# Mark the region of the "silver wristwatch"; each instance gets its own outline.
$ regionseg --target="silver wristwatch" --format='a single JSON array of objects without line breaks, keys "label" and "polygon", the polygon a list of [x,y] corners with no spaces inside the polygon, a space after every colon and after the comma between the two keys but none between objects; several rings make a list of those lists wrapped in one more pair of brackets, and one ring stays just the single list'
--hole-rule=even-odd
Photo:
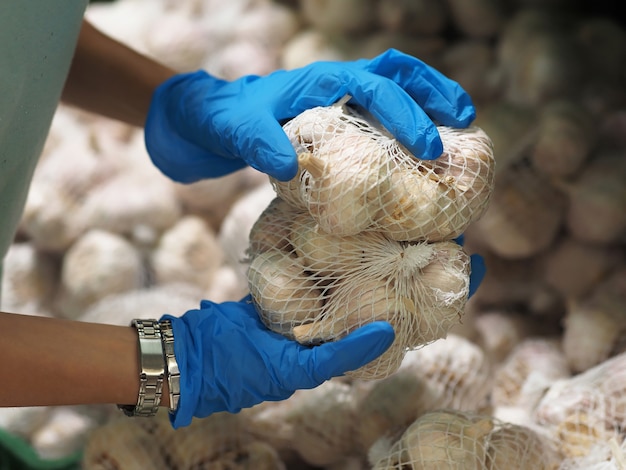
[{"label": "silver wristwatch", "polygon": [[178,403],[180,396],[180,370],[175,356],[174,347],[174,338],[172,326],[170,320],[161,320],[161,330],[164,354],[166,364],[169,395],[169,412],[172,413],[176,411],[178,407]]},{"label": "silver wristwatch", "polygon": [[141,369],[140,376],[140,387],[136,405],[117,405],[127,416],[135,416],[148,417],[153,416],[157,413],[161,400],[164,377],[166,373],[162,338],[160,325],[158,321],[153,319],[134,319],[130,325],[136,328],[138,334],[140,365]]}]

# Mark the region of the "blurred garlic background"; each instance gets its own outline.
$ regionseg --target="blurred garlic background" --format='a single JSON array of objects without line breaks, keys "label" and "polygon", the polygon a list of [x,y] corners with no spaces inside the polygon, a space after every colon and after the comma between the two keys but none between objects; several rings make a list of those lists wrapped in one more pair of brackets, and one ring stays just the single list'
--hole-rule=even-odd
[{"label": "blurred garlic background", "polygon": [[[608,3],[549,0],[117,0],[89,5],[87,17],[105,32],[183,72],[202,68],[225,79],[302,66],[316,60],[347,60],[374,56],[391,47],[413,54],[461,83],[478,107],[476,123],[493,141],[496,161],[495,190],[485,214],[466,229],[465,248],[484,255],[488,272],[479,290],[466,304],[463,320],[445,338],[405,355],[395,374],[372,382],[344,376],[315,390],[301,391],[285,402],[265,403],[233,416],[216,415],[175,433],[162,415],[150,423],[120,420],[115,407],[0,408],[0,427],[26,440],[44,458],[53,459],[85,448],[84,469],[95,469],[104,456],[115,469],[131,468],[137,458],[156,458],[151,468],[234,468],[318,470],[416,469],[430,461],[442,468],[481,468],[494,469],[620,470],[626,460],[625,406],[626,298],[626,29],[617,16],[602,9]],[[126,325],[131,318],[178,314],[197,306],[199,299],[238,300],[248,292],[244,263],[249,231],[275,195],[268,177],[249,168],[220,179],[182,185],[167,180],[150,162],[139,130],[60,105],[31,187],[22,223],[5,263],[0,310]],[[146,445],[157,435],[174,453],[150,457]],[[259,246],[273,241],[259,236]],[[442,444],[455,451],[442,453]]]}]

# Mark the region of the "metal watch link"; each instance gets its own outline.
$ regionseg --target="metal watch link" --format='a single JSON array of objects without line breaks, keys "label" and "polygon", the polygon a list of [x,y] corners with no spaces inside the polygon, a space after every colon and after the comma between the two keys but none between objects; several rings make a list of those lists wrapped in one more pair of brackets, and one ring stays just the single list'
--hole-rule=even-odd
[{"label": "metal watch link", "polygon": [[161,323],[161,332],[163,343],[163,347],[166,366],[167,378],[169,393],[169,412],[172,413],[177,409],[180,396],[180,370],[175,356],[174,347],[174,338],[171,320],[163,320]]},{"label": "metal watch link", "polygon": [[141,371],[139,392],[136,405],[118,405],[119,409],[129,416],[151,417],[157,413],[161,400],[164,377],[166,372],[160,324],[156,319],[135,319],[130,323],[138,332],[139,355]]}]

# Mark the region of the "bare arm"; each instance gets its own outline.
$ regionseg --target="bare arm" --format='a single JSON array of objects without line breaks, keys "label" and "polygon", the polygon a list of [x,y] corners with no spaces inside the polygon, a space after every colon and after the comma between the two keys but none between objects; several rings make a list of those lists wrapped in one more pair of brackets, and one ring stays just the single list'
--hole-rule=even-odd
[{"label": "bare arm", "polygon": [[[0,343],[0,356],[2,360],[2,385],[0,389],[0,406],[24,406],[90,404],[136,404],[139,387],[139,368],[137,334],[133,328],[0,312],[0,329],[2,336]],[[162,405],[168,406],[168,392],[164,387]]]},{"label": "bare arm", "polygon": [[153,91],[160,83],[174,75],[175,71],[133,50],[99,31],[88,22],[84,21],[68,78],[62,96],[64,102],[107,117],[120,120],[143,128]]}]

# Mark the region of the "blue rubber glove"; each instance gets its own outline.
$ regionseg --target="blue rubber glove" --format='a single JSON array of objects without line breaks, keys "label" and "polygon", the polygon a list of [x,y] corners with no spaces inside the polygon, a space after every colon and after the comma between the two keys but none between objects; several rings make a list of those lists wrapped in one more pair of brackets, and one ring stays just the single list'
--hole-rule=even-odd
[{"label": "blue rubber glove", "polygon": [[[477,254],[471,254],[470,257],[470,262],[471,270],[470,274],[469,291],[469,298],[476,292],[486,274],[486,268],[485,264],[484,259],[481,255]],[[464,243],[464,235],[461,235],[453,240],[463,247]]]},{"label": "blue rubber glove", "polygon": [[190,310],[181,317],[165,316],[161,319],[171,319],[173,328],[175,353],[181,374],[181,392],[178,410],[169,417],[174,428],[190,425],[192,417],[204,417],[220,411],[236,412],[264,401],[277,401],[287,399],[297,390],[314,388],[331,378],[359,368],[375,359],[389,347],[395,338],[394,330],[390,324],[385,322],[374,322],[362,327],[340,340],[313,347],[304,346],[279,334],[270,331],[264,326],[249,297],[239,302],[227,302],[220,304],[202,300],[199,310]]},{"label": "blue rubber glove", "polygon": [[475,110],[470,98],[460,86],[420,60],[391,48],[374,59],[349,62],[317,62],[296,70],[275,72],[265,76],[246,76],[233,81],[225,81],[211,76],[203,71],[177,75],[162,83],[154,93],[145,126],[146,147],[153,162],[166,175],[177,182],[190,183],[203,178],[220,177],[249,165],[282,181],[290,180],[297,173],[297,159],[293,148],[281,127],[284,122],[313,107],[331,105],[346,95],[351,95],[354,102],[368,110],[404,145],[417,157],[433,160],[442,153],[442,144],[434,123],[457,127],[467,127],[475,117]]}]

